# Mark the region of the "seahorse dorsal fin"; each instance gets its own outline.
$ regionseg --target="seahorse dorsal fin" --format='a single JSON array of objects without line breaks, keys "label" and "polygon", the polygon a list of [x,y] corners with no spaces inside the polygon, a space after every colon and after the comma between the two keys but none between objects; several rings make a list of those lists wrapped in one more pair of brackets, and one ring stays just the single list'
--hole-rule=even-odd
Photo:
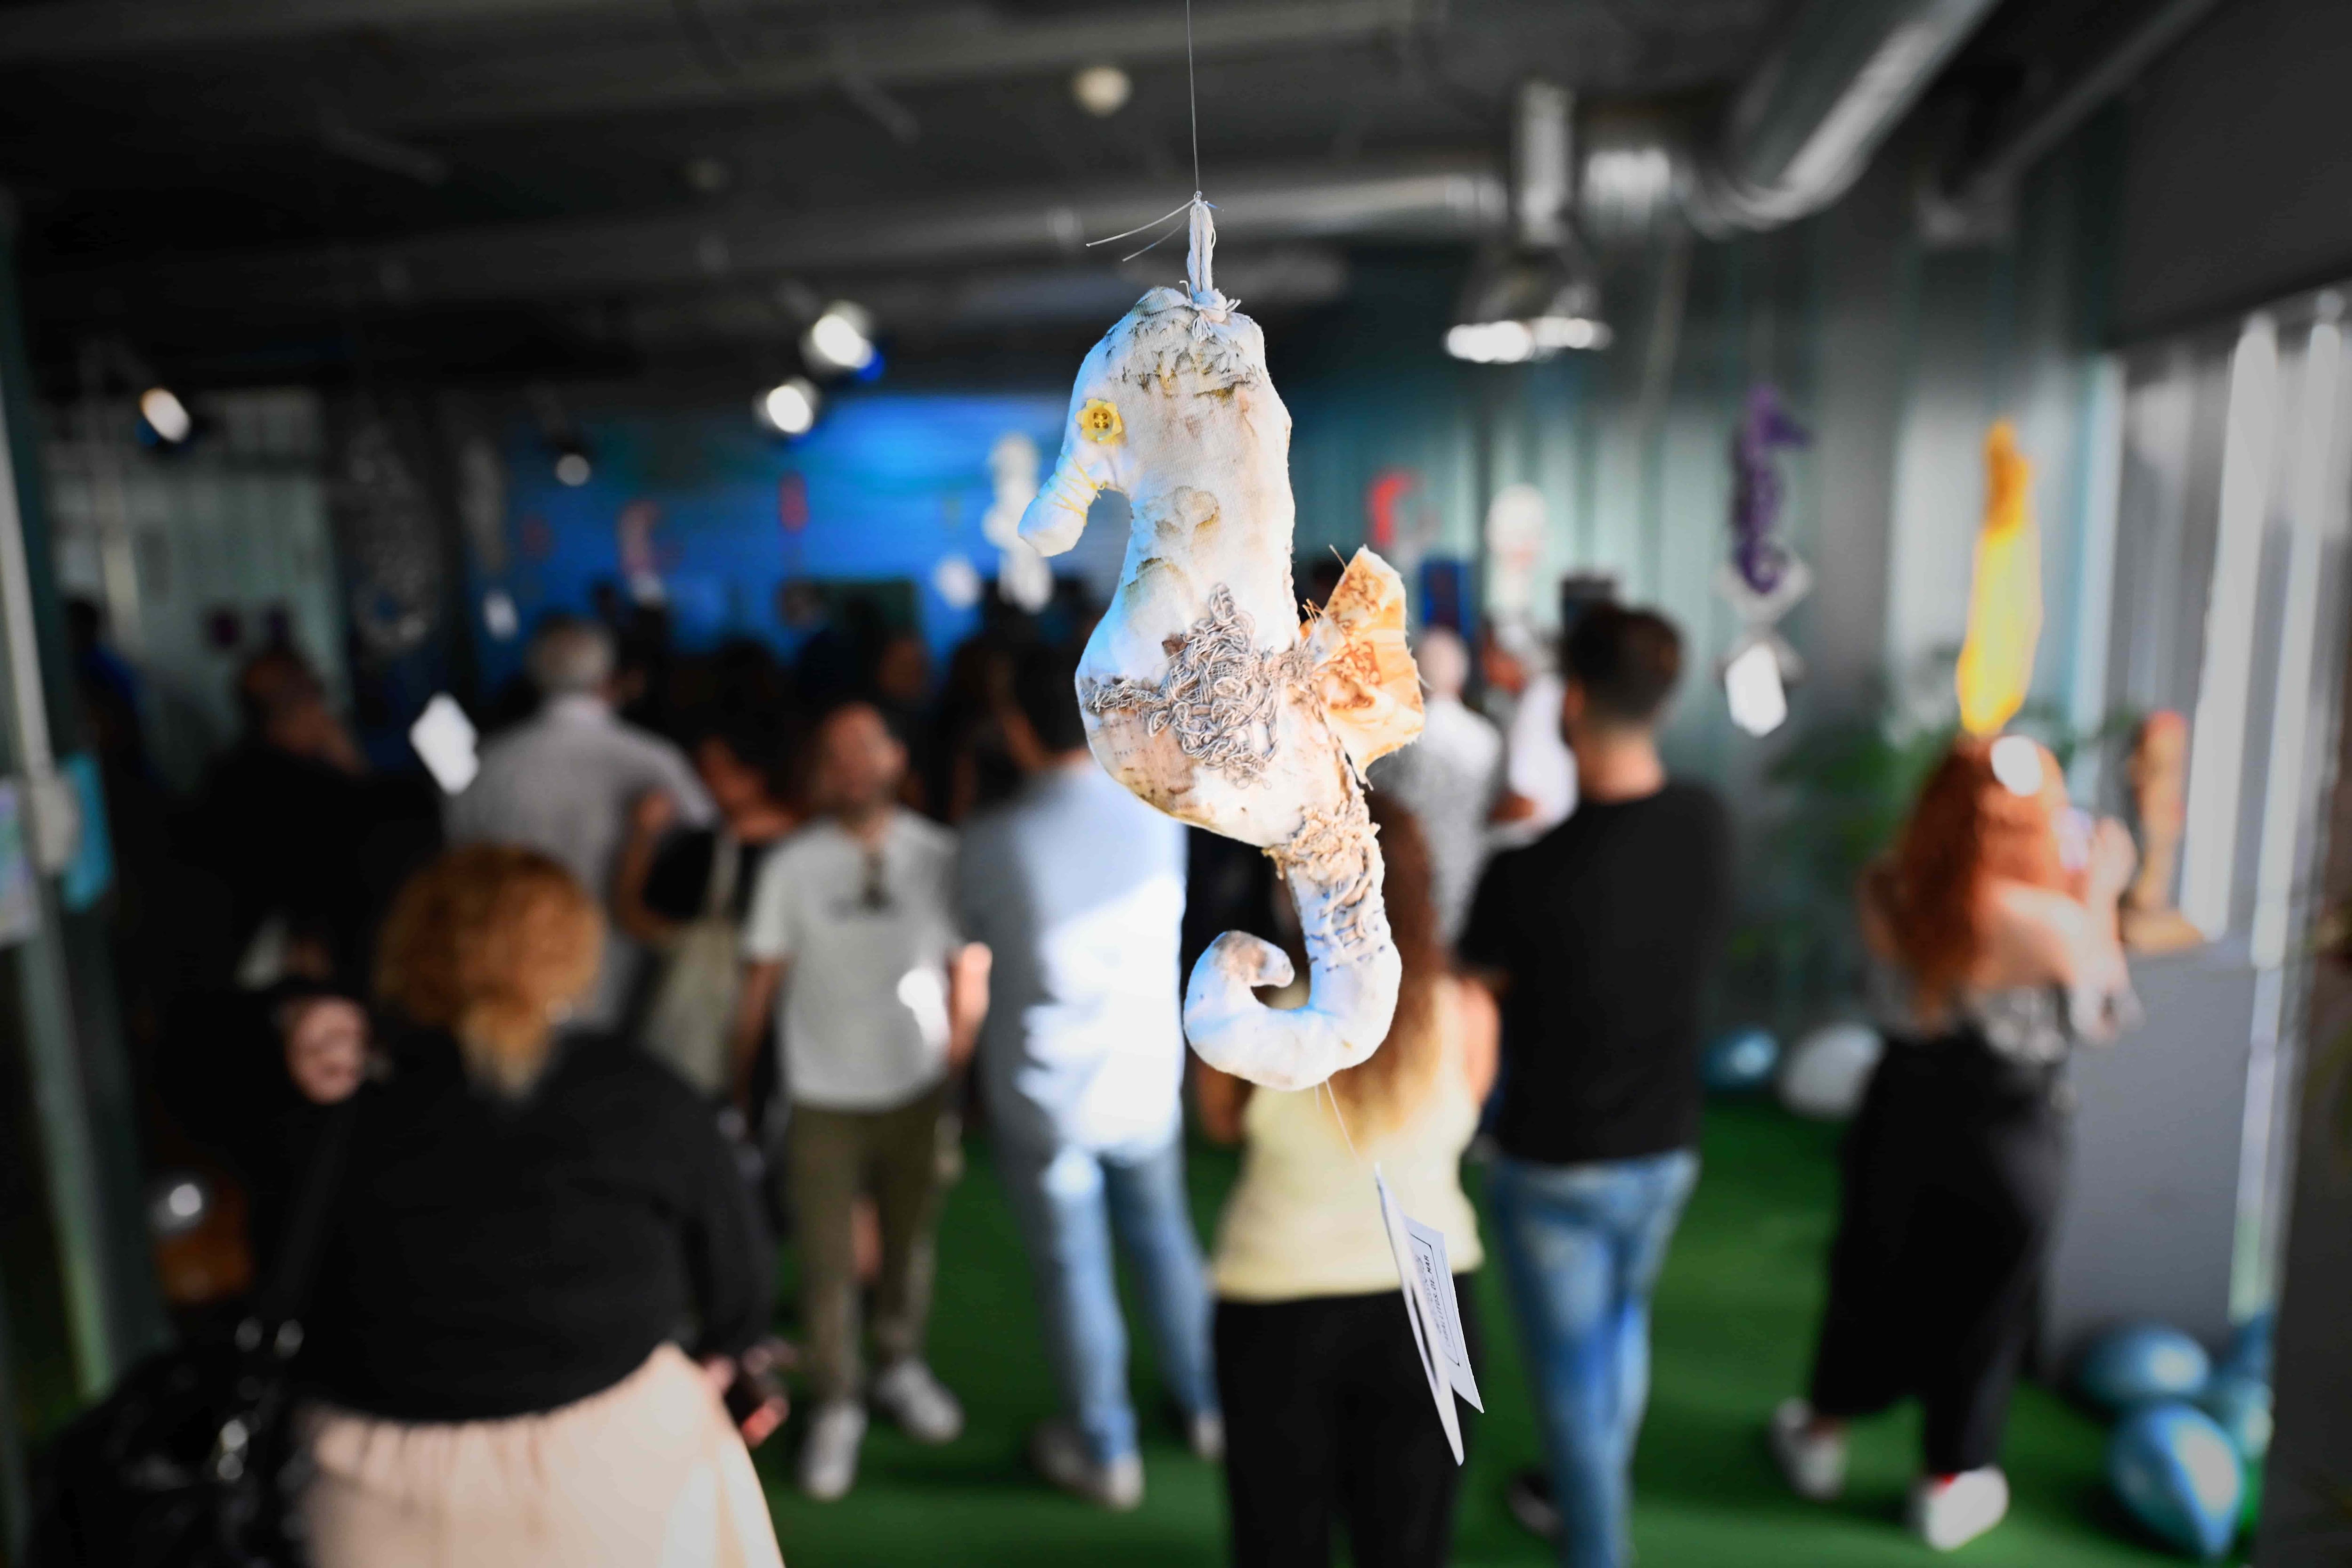
[{"label": "seahorse dorsal fin", "polygon": [[1307,637],[1313,658],[1311,679],[1322,699],[1328,719],[1357,770],[1412,742],[1422,731],[1424,716],[1418,669],[1407,645],[1405,591],[1397,571],[1370,549],[1360,549],[1350,561]]}]

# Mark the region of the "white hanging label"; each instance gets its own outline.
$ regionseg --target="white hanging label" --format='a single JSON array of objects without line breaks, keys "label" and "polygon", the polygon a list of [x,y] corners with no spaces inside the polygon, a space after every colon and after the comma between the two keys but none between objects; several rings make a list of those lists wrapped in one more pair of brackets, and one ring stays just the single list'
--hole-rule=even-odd
[{"label": "white hanging label", "polygon": [[1399,1271],[1408,1318],[1433,1402],[1457,1464],[1464,1462],[1464,1447],[1453,1395],[1457,1394],[1483,1413],[1483,1404],[1470,1363],[1444,1234],[1406,1215],[1375,1164],[1375,1181],[1385,1226]]}]

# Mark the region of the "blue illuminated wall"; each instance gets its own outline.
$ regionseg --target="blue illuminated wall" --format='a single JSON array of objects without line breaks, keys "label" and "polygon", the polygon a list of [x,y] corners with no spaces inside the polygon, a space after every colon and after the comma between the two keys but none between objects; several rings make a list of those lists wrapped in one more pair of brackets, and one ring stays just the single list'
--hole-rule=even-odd
[{"label": "blue illuminated wall", "polygon": [[[941,559],[961,553],[983,577],[993,578],[995,552],[982,534],[982,520],[994,497],[989,453],[1008,432],[1030,436],[1048,470],[1058,448],[1066,394],[965,395],[866,393],[832,400],[814,432],[789,444],[761,429],[747,405],[584,419],[579,431],[594,461],[590,482],[575,489],[553,479],[550,450],[537,428],[519,426],[506,441],[508,560],[495,574],[473,563],[474,614],[493,587],[511,595],[525,630],[549,611],[587,612],[600,580],[625,587],[635,569],[657,574],[682,647],[706,647],[728,636],[752,636],[788,647],[774,605],[784,579],[910,579],[917,586],[920,630],[937,657],[978,626],[978,610],[949,604],[933,581]],[[520,638],[500,640],[481,627],[483,677],[494,688],[520,668]]]}]

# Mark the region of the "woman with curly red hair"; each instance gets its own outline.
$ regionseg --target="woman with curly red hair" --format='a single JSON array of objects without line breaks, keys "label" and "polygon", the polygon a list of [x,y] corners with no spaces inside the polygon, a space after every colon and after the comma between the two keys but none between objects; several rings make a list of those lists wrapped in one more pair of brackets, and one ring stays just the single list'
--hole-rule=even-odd
[{"label": "woman with curly red hair", "polygon": [[1833,1498],[1843,1486],[1846,1422],[1916,1394],[1925,1405],[1924,1473],[1911,1493],[1910,1524],[1930,1546],[1948,1551],[1993,1527],[2008,1510],[1999,1447],[2063,1189],[2067,1157],[2065,1062],[2074,1042],[2111,1040],[2134,1009],[2116,917],[2136,858],[2128,834],[2113,820],[2092,826],[2068,805],[2063,775],[2048,752],[2021,736],[1958,741],[1934,771],[1892,853],[1866,872],[1858,897],[1887,1047],[1843,1147],[1843,1201],[1810,1394],[1776,1410],[1769,1436],[1790,1485],[1808,1499]]},{"label": "woman with curly red hair", "polygon": [[378,944],[377,986],[384,1029],[375,1082],[361,1089],[356,1072],[315,1100],[360,1095],[315,1275],[296,1374],[308,1397],[299,1418],[311,1468],[299,1504],[318,1568],[573,1568],[691,1561],[721,1568],[779,1568],[778,1548],[743,1438],[764,1436],[782,1411],[762,1407],[738,1429],[719,1394],[767,1335],[771,1285],[767,1238],[709,1110],[692,1089],[634,1045],[570,1023],[597,975],[604,920],[586,890],[558,863],[530,849],[477,845],[450,850],[415,875],[394,901]]}]

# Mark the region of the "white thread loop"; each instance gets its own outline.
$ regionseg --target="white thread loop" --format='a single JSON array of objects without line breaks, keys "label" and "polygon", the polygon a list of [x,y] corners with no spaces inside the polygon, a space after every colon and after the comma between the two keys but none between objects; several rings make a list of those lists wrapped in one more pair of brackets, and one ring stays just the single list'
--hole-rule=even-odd
[{"label": "white thread loop", "polygon": [[1156,218],[1148,221],[1126,231],[1086,243],[1087,247],[1108,244],[1156,228],[1186,214],[1193,204],[1187,202]]},{"label": "white thread loop", "polygon": [[1213,272],[1215,230],[1211,208],[1197,189],[1189,205],[1190,229],[1187,270],[1193,304],[1205,309],[1221,306],[1224,303],[1214,289]]}]

